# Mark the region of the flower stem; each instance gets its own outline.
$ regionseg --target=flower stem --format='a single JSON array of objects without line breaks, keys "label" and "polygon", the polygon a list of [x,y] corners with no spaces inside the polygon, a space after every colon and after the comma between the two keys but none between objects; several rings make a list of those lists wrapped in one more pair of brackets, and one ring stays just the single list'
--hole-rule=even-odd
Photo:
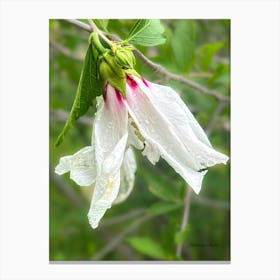
[{"label": "flower stem", "polygon": [[89,43],[91,43],[93,41],[96,48],[100,54],[102,54],[106,52],[106,50],[101,43],[99,39],[99,35],[98,34],[94,32],[93,34],[92,32],[89,38]]},{"label": "flower stem", "polygon": [[[192,191],[191,187],[188,187],[188,189],[186,193],[185,200],[185,204],[184,202],[185,207],[184,208],[184,212],[182,218],[181,228],[180,231],[182,232],[186,229],[188,222],[189,215],[190,209],[191,199]],[[181,258],[182,252],[183,244],[178,244],[176,250],[176,257]]]},{"label": "flower stem", "polygon": [[108,42],[108,45],[112,47],[113,45],[112,41],[111,41],[101,32],[100,31],[96,25],[93,21],[92,19],[88,19],[88,20],[93,32],[98,34],[107,44]]}]

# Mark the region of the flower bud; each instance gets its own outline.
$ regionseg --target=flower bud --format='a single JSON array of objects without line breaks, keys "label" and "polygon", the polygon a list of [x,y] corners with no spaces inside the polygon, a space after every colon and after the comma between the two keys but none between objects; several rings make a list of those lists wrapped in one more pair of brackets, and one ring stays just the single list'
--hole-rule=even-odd
[{"label": "flower bud", "polygon": [[125,98],[126,90],[126,75],[124,70],[116,63],[114,55],[110,52],[106,52],[101,59],[99,66],[99,73],[102,80],[105,86],[108,81],[114,88],[116,88]]},{"label": "flower bud", "polygon": [[133,69],[133,68],[135,64],[135,57],[130,46],[125,47],[119,48],[115,51],[115,59],[118,65],[122,67],[124,69]]},{"label": "flower bud", "polygon": [[123,74],[123,70],[115,63],[114,59],[111,55],[107,55],[103,57],[105,58],[101,58],[99,69],[100,76],[102,80],[107,80],[111,78],[117,77],[121,77],[120,78],[124,76]]}]

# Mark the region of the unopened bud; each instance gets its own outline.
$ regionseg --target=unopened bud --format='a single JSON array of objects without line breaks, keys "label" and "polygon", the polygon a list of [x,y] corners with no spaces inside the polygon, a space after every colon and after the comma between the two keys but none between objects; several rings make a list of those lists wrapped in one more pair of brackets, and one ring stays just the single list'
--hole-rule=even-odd
[{"label": "unopened bud", "polygon": [[133,69],[135,64],[135,57],[130,46],[126,46],[128,47],[123,47],[116,50],[115,53],[115,59],[118,65],[122,67],[122,69]]},{"label": "unopened bud", "polygon": [[124,70],[116,63],[115,58],[112,54],[113,53],[107,52],[101,59],[99,67],[99,73],[101,78],[105,85],[108,82],[115,88],[125,97],[126,91],[126,75]]}]

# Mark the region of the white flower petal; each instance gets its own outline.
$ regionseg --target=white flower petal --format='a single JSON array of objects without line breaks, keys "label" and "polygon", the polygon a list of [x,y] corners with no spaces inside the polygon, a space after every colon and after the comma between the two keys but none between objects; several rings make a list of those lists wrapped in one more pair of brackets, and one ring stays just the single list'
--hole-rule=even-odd
[{"label": "white flower petal", "polygon": [[89,146],[82,149],[73,155],[71,156],[66,156],[61,158],[59,164],[56,166],[55,171],[59,176],[65,173],[70,171],[70,178],[75,181],[78,185],[83,186],[88,186],[92,184],[95,180],[96,174],[94,159],[94,154],[93,147]]},{"label": "white flower petal", "polygon": [[183,144],[178,137],[173,129],[171,125],[164,115],[152,104],[147,94],[142,92],[139,87],[133,90],[129,89],[127,91],[127,102],[126,102],[129,113],[134,120],[138,127],[141,133],[145,139],[145,146],[144,154],[147,154],[148,157],[150,153],[152,153],[151,158],[155,161],[158,159],[159,155],[163,153],[163,150],[168,153],[178,153],[178,156],[184,161],[185,165],[190,167],[195,168],[195,163],[191,156],[190,152],[186,150]]},{"label": "white flower petal", "polygon": [[121,202],[125,200],[130,194],[133,188],[134,184],[136,168],[137,168],[136,163],[135,156],[133,150],[130,148],[128,148],[125,153],[124,159],[121,168],[121,173],[120,189],[117,197],[114,202],[114,204],[120,203]]},{"label": "white flower petal", "polygon": [[196,163],[197,169],[201,169],[212,166],[216,164],[222,163],[226,164],[228,157],[225,155],[213,149],[211,144],[207,136],[188,108],[174,90],[169,87],[159,85],[151,83],[148,85],[152,88],[149,90],[143,82],[140,87],[142,88],[148,96],[153,104],[159,111],[165,115],[176,134],[188,150],[189,148],[192,153],[192,157],[196,159]]},{"label": "white flower petal", "polygon": [[94,125],[94,139],[93,141],[95,146],[96,158],[97,169],[100,169],[101,166],[106,157],[110,154],[122,136],[127,133],[127,129],[128,117],[127,111],[123,103],[118,99],[122,97],[116,95],[120,93],[116,93],[115,89],[108,84],[106,92],[106,102],[100,100],[99,108],[96,114]]},{"label": "white flower petal", "polygon": [[142,150],[144,147],[144,139],[140,132],[135,123],[132,119],[133,118],[129,117],[128,122],[129,122],[128,129],[128,146],[132,145],[133,146],[137,149]]},{"label": "white flower petal", "polygon": [[59,163],[55,168],[55,173],[59,175],[62,175],[70,171],[70,162],[73,156],[65,156],[61,158],[60,159]]},{"label": "white flower petal", "polygon": [[128,134],[127,132],[128,114],[121,97],[119,93],[108,84],[105,97],[107,102],[100,101],[98,111],[96,115],[94,126],[94,138],[96,166],[97,173],[95,186],[88,216],[90,224],[93,228],[97,227],[100,220],[108,208],[110,208],[113,202],[116,198],[119,191],[120,183],[120,170],[126,147]]},{"label": "white flower petal", "polygon": [[[199,172],[199,170],[211,165],[213,165],[213,157],[212,153],[216,156],[218,153],[205,144],[205,136],[203,142],[198,138],[192,129],[191,125],[187,122],[178,127],[173,124],[174,119],[171,118],[171,112],[166,114],[157,103],[153,104],[154,98],[151,97],[152,94],[142,81],[134,77],[138,86],[133,85],[127,89],[127,100],[126,105],[131,116],[133,118],[145,140],[146,147],[144,151],[148,156],[156,161],[159,153],[189,184],[197,194],[200,191],[202,180],[206,172]],[[169,100],[168,106],[173,107],[172,100]],[[175,109],[181,110],[179,106]],[[172,111],[173,115],[177,111]],[[145,85],[145,93],[143,89]],[[156,98],[160,98],[159,94]],[[207,153],[205,156],[205,150]]]},{"label": "white flower petal", "polygon": [[[88,211],[88,216],[89,222],[92,227],[93,228],[97,228],[99,223],[101,219],[104,215],[107,209],[109,209],[116,198],[118,194],[119,190],[120,182],[120,172],[116,172],[116,173],[111,175],[111,177],[108,177],[106,183],[106,190],[103,196],[98,200],[94,202],[92,200],[89,212]],[[103,180],[99,181],[96,182],[103,184],[104,184]],[[94,188],[98,187],[96,184]],[[95,194],[95,189],[94,192]]]},{"label": "white flower petal", "polygon": [[100,174],[97,176],[93,195],[90,208],[88,214],[89,222],[93,228],[97,227],[101,218],[102,218],[108,208],[110,208],[112,204],[116,198],[118,194],[120,186],[120,170],[123,159],[127,141],[127,134],[125,134],[120,140],[114,148],[110,155],[106,158],[101,168]]},{"label": "white flower petal", "polygon": [[142,153],[143,155],[147,157],[150,162],[154,165],[158,162],[161,155],[160,149],[155,145],[153,141],[146,141],[145,144],[145,148]]},{"label": "white flower petal", "polygon": [[[149,82],[150,89],[152,94],[148,95],[155,107],[156,105],[166,116],[172,124],[180,130],[188,124],[191,128],[195,134],[197,138],[205,144],[211,147],[212,146],[207,136],[202,128],[186,105],[182,100],[177,92],[176,92],[170,87],[160,85]],[[142,90],[145,90],[147,88],[145,84],[140,84]]]}]

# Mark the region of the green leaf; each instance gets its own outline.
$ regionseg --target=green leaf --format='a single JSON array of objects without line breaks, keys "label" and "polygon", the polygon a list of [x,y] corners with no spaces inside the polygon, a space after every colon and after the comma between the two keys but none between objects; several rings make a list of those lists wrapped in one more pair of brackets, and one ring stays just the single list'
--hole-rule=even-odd
[{"label": "green leaf", "polygon": [[167,258],[166,254],[164,250],[159,243],[147,237],[135,237],[127,239],[128,243],[136,250],[141,253],[145,255],[153,258],[163,260]]},{"label": "green leaf", "polygon": [[213,58],[216,53],[223,47],[224,43],[222,42],[215,42],[217,43],[212,43],[206,44],[201,47],[200,48],[197,56],[200,61],[200,63],[202,70],[208,70],[211,64]]},{"label": "green leaf", "polygon": [[59,135],[56,141],[55,146],[59,146],[63,142],[65,135],[74,124],[77,119],[86,113],[90,106],[92,106],[94,101],[96,97],[102,94],[101,86],[98,77],[98,73],[97,66],[98,56],[95,49],[92,48],[92,44],[90,44],[87,51],[82,70],[74,103],[73,103],[71,111],[67,121],[63,129]]},{"label": "green leaf", "polygon": [[147,209],[147,212],[153,215],[160,215],[177,209],[181,207],[183,205],[180,203],[176,203],[158,202],[156,203],[155,203]]},{"label": "green leaf", "polygon": [[212,83],[215,82],[219,79],[224,76],[228,79],[225,80],[225,84],[228,84],[229,82],[229,72],[230,68],[229,65],[221,64],[219,64],[216,68],[212,77],[207,81],[208,85],[214,84]]},{"label": "green leaf", "polygon": [[161,20],[155,19],[139,19],[135,24],[131,30],[126,41],[131,43],[132,44],[140,45],[145,46],[154,46],[159,45],[165,43],[166,38],[162,35],[164,31],[164,28],[160,21]]},{"label": "green leaf", "polygon": [[193,20],[185,20],[181,21],[180,19],[175,25],[174,35],[172,39],[171,44],[174,56],[175,61],[180,70],[183,72],[190,70],[194,62],[195,44],[195,25]]}]

